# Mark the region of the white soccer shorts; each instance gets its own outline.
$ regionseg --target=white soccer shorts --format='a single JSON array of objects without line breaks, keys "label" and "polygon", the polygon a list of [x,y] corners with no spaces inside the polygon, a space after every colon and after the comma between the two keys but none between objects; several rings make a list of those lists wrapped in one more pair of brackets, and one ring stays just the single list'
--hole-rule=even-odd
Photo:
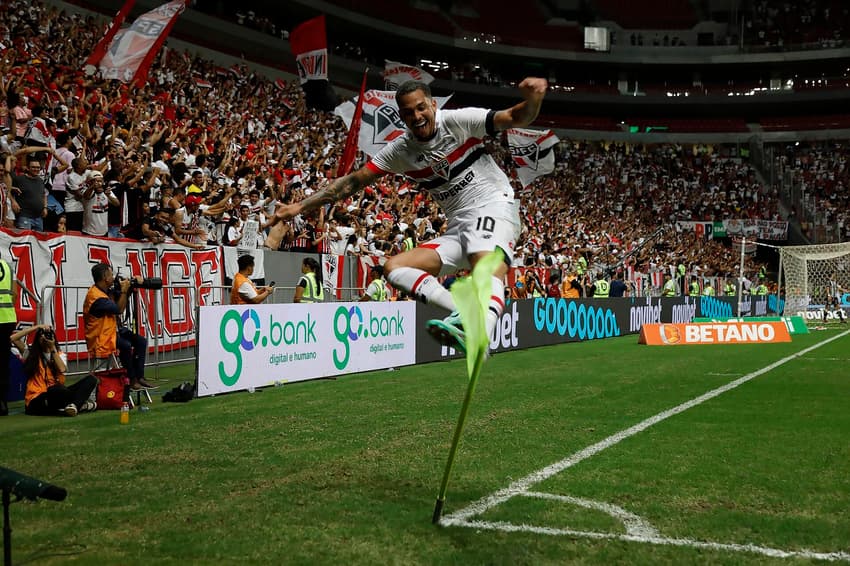
[{"label": "white soccer shorts", "polygon": [[459,269],[470,268],[468,256],[476,253],[493,251],[498,247],[504,251],[508,265],[512,262],[514,249],[521,230],[517,203],[507,202],[496,202],[478,208],[464,211],[449,222],[446,232],[440,237],[422,244],[419,246],[435,249],[441,258],[442,264],[441,275],[454,273]]}]

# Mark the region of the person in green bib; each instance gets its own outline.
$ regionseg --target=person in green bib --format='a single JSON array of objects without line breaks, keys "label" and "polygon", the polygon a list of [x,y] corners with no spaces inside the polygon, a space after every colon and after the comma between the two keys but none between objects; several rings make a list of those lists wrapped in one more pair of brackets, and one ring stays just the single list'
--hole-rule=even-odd
[{"label": "person in green bib", "polygon": [[700,296],[700,287],[697,276],[693,276],[689,285],[689,290],[688,295],[691,297],[696,297]]},{"label": "person in green bib", "polygon": [[402,242],[401,249],[402,252],[412,251],[416,246],[417,235],[415,229],[412,227],[407,227],[404,232],[404,238]]},{"label": "person in green bib", "polygon": [[610,285],[605,276],[603,272],[599,272],[597,276],[597,280],[593,284],[594,291],[593,292],[593,298],[608,298],[610,293]]},{"label": "person in green bib", "polygon": [[676,270],[678,285],[679,289],[681,289],[683,295],[685,294],[686,268],[684,264],[680,262],[677,267]]},{"label": "person in green bib", "polygon": [[724,295],[729,296],[737,296],[737,289],[734,283],[727,279],[724,288]]},{"label": "person in green bib", "polygon": [[306,257],[302,263],[302,276],[299,280],[295,290],[294,303],[312,303],[323,302],[324,298],[321,267],[318,261],[311,257]]},{"label": "person in green bib", "polygon": [[667,297],[673,297],[677,295],[677,286],[676,282],[672,277],[671,273],[665,273],[664,275],[665,281],[662,290],[662,296]]},{"label": "person in green bib", "polygon": [[389,295],[386,284],[383,278],[384,268],[380,265],[373,265],[370,270],[371,280],[365,291],[364,295],[360,299],[360,301],[376,301],[381,302],[389,300]]},{"label": "person in green bib", "polygon": [[10,370],[11,342],[10,338],[14,331],[17,324],[17,319],[14,304],[18,289],[11,266],[0,257],[0,416],[8,415],[7,399],[10,382]]}]

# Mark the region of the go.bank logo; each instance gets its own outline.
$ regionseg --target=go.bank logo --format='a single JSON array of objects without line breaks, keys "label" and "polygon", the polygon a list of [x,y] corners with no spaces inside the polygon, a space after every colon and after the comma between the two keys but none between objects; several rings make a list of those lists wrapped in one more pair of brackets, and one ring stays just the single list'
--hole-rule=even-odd
[{"label": "go.bank logo", "polygon": [[333,361],[336,368],[341,371],[349,364],[351,352],[351,342],[355,342],[362,338],[379,338],[404,335],[404,318],[398,310],[394,316],[377,316],[370,311],[367,320],[359,306],[355,305],[350,307],[340,306],[335,312],[333,322],[334,335],[341,347],[333,350]]},{"label": "go.bank logo", "polygon": [[572,338],[576,337],[580,340],[590,340],[617,336],[621,334],[615,315],[611,310],[563,299],[547,298],[539,298],[534,300],[534,322],[536,330]]},{"label": "go.bank logo", "polygon": [[[232,386],[239,380],[243,365],[243,351],[250,352],[257,348],[265,348],[271,346],[306,344],[317,342],[315,331],[315,322],[310,313],[306,313],[306,320],[295,320],[277,321],[270,312],[266,326],[261,325],[259,313],[253,309],[240,310],[230,309],[221,318],[219,335],[221,348],[232,357],[232,363],[226,364],[224,359],[218,363],[219,376],[224,386]],[[232,372],[226,368],[232,364]]]}]

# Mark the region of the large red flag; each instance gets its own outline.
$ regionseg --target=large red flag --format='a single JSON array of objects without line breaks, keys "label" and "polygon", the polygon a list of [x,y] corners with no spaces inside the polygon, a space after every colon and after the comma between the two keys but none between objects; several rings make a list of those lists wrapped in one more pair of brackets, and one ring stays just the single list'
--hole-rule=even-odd
[{"label": "large red flag", "polygon": [[135,3],[135,0],[126,0],[125,4],[117,14],[104,36],[95,47],[85,63],[84,68],[88,74],[92,75],[96,72],[98,64],[104,56],[114,37],[119,30]]},{"label": "large red flag", "polygon": [[148,69],[165,41],[177,18],[185,9],[190,0],[174,0],[146,13],[136,19],[130,27],[119,31],[115,36],[106,53],[100,62],[99,68],[103,78],[120,80],[126,83],[133,82],[140,84],[146,80]]},{"label": "large red flag", "polygon": [[364,71],[361,87],[356,108],[348,133],[342,157],[337,168],[337,177],[341,177],[347,174],[352,170],[358,148],[359,135],[362,116],[368,70],[368,66]]},{"label": "large red flag", "polygon": [[296,58],[296,63],[301,84],[305,83],[309,80],[320,80],[328,78],[327,69],[328,64],[325,19],[323,14],[299,25],[293,29],[290,35],[291,48]]}]

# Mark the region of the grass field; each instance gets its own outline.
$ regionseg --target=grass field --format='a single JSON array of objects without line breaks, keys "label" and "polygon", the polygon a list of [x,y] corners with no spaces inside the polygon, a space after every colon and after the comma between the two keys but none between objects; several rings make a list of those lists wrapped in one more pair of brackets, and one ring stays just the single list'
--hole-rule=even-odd
[{"label": "grass field", "polygon": [[[36,556],[38,564],[696,564],[798,564],[825,559],[850,560],[850,334],[828,330],[795,337],[790,345],[651,348],[637,345],[636,336],[495,355],[484,367],[449,486],[443,525],[431,525],[431,514],[466,383],[463,360],[195,400],[185,405],[156,403],[148,413],[133,412],[130,425],[120,426],[117,412],[100,412],[73,418],[9,417],[1,421],[0,464],[68,488],[66,502],[17,503],[11,507],[15,564]],[[176,380],[189,378],[189,367],[164,370]],[[716,391],[739,379],[739,386]]]}]

